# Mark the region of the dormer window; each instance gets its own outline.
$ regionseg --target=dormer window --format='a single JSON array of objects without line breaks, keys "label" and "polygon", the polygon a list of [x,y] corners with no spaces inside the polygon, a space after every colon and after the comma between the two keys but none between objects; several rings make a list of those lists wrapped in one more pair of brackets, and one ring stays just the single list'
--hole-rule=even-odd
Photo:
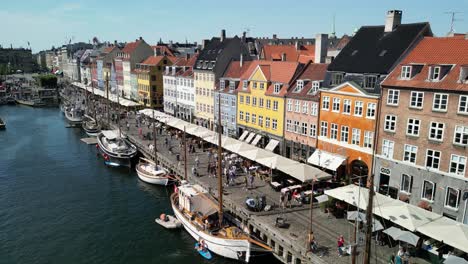
[{"label": "dormer window", "polygon": [[468,66],[462,66],[460,69],[460,77],[459,82],[462,83],[468,83]]},{"label": "dormer window", "polygon": [[319,90],[320,86],[320,82],[318,81],[313,81],[312,84],[312,89],[313,93],[315,93]]},{"label": "dormer window", "polygon": [[230,81],[229,84],[229,90],[232,91],[235,89],[235,81]]},{"label": "dormer window", "polygon": [[440,78],[441,71],[441,67],[440,66],[436,66],[434,67],[430,67],[429,72],[429,80],[434,81],[438,81]]},{"label": "dormer window", "polygon": [[225,89],[225,80],[220,80],[220,89]]},{"label": "dormer window", "polygon": [[298,80],[297,83],[297,87],[299,90],[299,91],[303,89],[304,85],[304,81],[302,80]]},{"label": "dormer window", "polygon": [[344,76],[344,74],[339,72],[334,72],[336,73],[332,73],[331,80],[331,85],[337,85],[341,84]]},{"label": "dormer window", "polygon": [[275,83],[274,86],[274,92],[275,94],[279,94],[281,88],[281,84],[277,83]]},{"label": "dormer window", "polygon": [[364,79],[364,88],[375,88],[377,81],[377,76],[365,76]]},{"label": "dormer window", "polygon": [[401,79],[410,79],[411,77],[411,66],[402,66],[401,75]]},{"label": "dormer window", "polygon": [[243,82],[243,88],[245,91],[248,87],[248,82],[249,81],[245,80]]},{"label": "dormer window", "polygon": [[260,85],[260,90],[263,90],[265,86],[265,83],[261,82]]}]

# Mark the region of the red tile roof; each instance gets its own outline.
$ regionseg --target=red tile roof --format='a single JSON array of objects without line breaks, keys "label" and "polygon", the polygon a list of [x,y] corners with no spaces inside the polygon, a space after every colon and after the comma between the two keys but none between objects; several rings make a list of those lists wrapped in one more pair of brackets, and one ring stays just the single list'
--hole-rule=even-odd
[{"label": "red tile roof", "polygon": [[[459,82],[461,66],[468,67],[468,39],[458,36],[453,37],[425,37],[408,55],[388,76],[382,84],[384,86],[395,86],[432,89],[460,91],[461,90],[468,91],[468,84]],[[427,80],[429,75],[429,67],[435,65],[453,65],[446,75],[439,81],[431,81]],[[420,65],[421,69],[419,73],[415,74],[410,80],[404,80],[400,78],[401,74],[402,65]]]},{"label": "red tile roof", "polygon": [[[308,92],[312,89],[312,81],[324,81],[326,73],[328,64],[308,63],[298,77],[295,80],[288,92],[287,97],[293,97],[298,98],[309,99],[318,98],[319,93],[313,94]],[[296,87],[298,80],[302,80],[304,83],[303,89],[298,92],[294,92],[294,88]]]},{"label": "red tile roof", "polygon": [[[242,64],[242,68],[240,65],[240,61],[231,61],[226,71],[221,78],[232,79],[238,79],[236,80],[238,83],[235,91],[230,91],[229,87],[230,86],[226,85],[224,90],[220,91],[222,92],[229,93],[237,93],[237,89],[241,88],[242,86],[242,82],[240,81],[240,77],[249,70],[249,69],[252,71],[256,68],[251,69],[250,68],[252,61],[244,61]],[[219,90],[219,83],[217,83],[216,86],[216,90]],[[253,73],[251,72],[250,72],[249,76]]]},{"label": "red tile roof", "polygon": [[165,58],[172,62],[173,63],[177,61],[177,57],[161,56],[150,56],[142,62],[141,63],[141,64],[148,65],[155,65],[159,64],[159,62]]},{"label": "red tile roof", "polygon": [[132,53],[139,45],[142,41],[143,40],[138,40],[138,41],[127,43],[123,49],[122,52],[127,53]]},{"label": "red tile roof", "polygon": [[293,61],[297,62],[306,63],[315,59],[315,45],[299,45],[299,48],[297,50],[295,45],[265,45],[262,52],[265,60],[281,60],[283,52],[286,56],[286,61]]},{"label": "red tile roof", "polygon": [[158,51],[158,54],[164,54],[168,56],[175,56],[174,54],[170,48],[164,45],[152,45],[151,47],[154,51]]}]

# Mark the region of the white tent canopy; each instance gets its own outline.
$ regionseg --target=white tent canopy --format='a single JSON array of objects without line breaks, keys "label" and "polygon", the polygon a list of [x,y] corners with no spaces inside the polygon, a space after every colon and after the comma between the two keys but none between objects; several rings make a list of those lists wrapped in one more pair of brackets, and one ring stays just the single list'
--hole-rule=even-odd
[{"label": "white tent canopy", "polygon": [[463,251],[468,253],[468,226],[459,222],[453,220],[445,217],[442,217],[432,222],[417,228],[417,231],[423,234],[433,238],[446,244]]},{"label": "white tent canopy", "polygon": [[[234,153],[259,163],[267,167],[279,170],[293,177],[302,182],[310,181],[314,179],[318,180],[327,179],[331,177],[329,174],[309,165],[300,163],[296,161],[291,160],[279,155],[254,146],[243,141],[223,136],[222,135],[221,142],[222,147]],[[186,133],[199,137],[213,144],[218,145],[218,134],[215,132],[199,126],[196,129],[195,125],[158,111],[150,109],[144,109],[139,111],[140,114],[143,114],[151,118],[154,116],[157,120],[180,130],[186,129]],[[269,145],[274,143],[273,150],[279,142],[271,138]],[[255,137],[255,133],[251,133],[251,139]],[[244,138],[245,136],[247,131],[244,131]]]},{"label": "white tent canopy", "polygon": [[[325,190],[325,194],[326,194],[336,199],[341,200],[349,204],[353,205],[362,209],[363,210],[367,210],[367,206],[369,198],[369,189],[361,187],[351,184],[346,186],[329,190]],[[376,193],[373,200],[373,212],[378,215],[379,211],[378,207],[382,206],[383,204],[388,203],[395,200],[391,198],[377,193]]]},{"label": "white tent canopy", "polygon": [[441,217],[441,215],[431,212],[413,205],[408,204],[398,200],[393,200],[390,202],[382,205],[373,212],[375,213],[383,218],[391,221],[411,231],[415,231],[418,227],[433,221]]},{"label": "white tent canopy", "polygon": [[[140,104],[130,100],[123,98],[119,98],[114,94],[110,94],[109,92],[109,100],[111,100],[113,102],[118,102],[120,105],[128,107],[131,106],[139,106]],[[75,86],[88,91],[89,92],[93,92],[93,90],[94,90],[94,94],[98,95],[102,97],[107,97],[106,93],[103,91],[99,89],[93,89],[92,87],[89,87],[81,83],[77,82],[76,82],[71,83]]]},{"label": "white tent canopy", "polygon": [[346,160],[346,157],[321,150],[317,150],[308,158],[307,162],[320,167],[328,169],[334,171]]}]

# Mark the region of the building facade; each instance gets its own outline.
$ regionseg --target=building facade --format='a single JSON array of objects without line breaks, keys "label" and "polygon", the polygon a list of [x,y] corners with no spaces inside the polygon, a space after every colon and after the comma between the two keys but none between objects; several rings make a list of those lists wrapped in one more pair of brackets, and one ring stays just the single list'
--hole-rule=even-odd
[{"label": "building facade", "polygon": [[163,73],[166,66],[170,66],[175,59],[173,57],[161,56],[150,56],[145,60],[141,63],[136,64],[136,70],[135,70],[138,75],[138,86],[139,102],[143,105],[162,110],[164,101],[163,96]]},{"label": "building facade", "polygon": [[444,38],[425,37],[395,69],[382,84],[382,97],[377,154],[375,160],[375,183],[380,192],[462,222],[468,222],[465,212],[466,204],[461,199],[468,187],[466,167],[468,152],[468,56],[468,40],[463,36]]}]

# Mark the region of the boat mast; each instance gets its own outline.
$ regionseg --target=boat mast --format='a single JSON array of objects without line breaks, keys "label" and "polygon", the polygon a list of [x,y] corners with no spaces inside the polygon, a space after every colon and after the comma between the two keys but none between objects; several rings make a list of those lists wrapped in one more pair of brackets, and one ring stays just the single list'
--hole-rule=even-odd
[{"label": "boat mast", "polygon": [[184,126],[183,140],[184,144],[184,176],[185,180],[188,180],[187,165],[187,152],[186,131],[186,127]]},{"label": "boat mast", "polygon": [[106,75],[106,90],[107,106],[107,124],[110,129],[110,108],[109,91],[109,77],[107,73]]},{"label": "boat mast", "polygon": [[218,211],[219,223],[219,227],[222,227],[223,217],[223,188],[221,170],[222,153],[221,140],[221,95],[222,94],[218,93],[218,121],[217,125],[218,139],[218,165],[217,169],[218,183],[218,190],[219,194],[218,195],[219,207]]},{"label": "boat mast", "polygon": [[370,263],[371,251],[372,231],[373,225],[373,198],[375,194],[374,189],[374,176],[372,173],[369,178],[369,197],[366,214],[366,224],[367,222],[366,231],[366,239],[364,257],[364,264],[368,264]]},{"label": "boat mast", "polygon": [[97,121],[96,116],[97,115],[96,110],[95,98],[94,89],[94,85],[92,81],[91,80],[92,94],[93,94],[92,98],[94,114],[94,119],[97,125]]},{"label": "boat mast", "polygon": [[153,124],[153,128],[154,148],[154,161],[156,165],[158,163],[157,154],[157,144],[156,128],[155,111],[156,110],[152,109]]},{"label": "boat mast", "polygon": [[120,139],[122,136],[121,132],[120,119],[120,110],[119,95],[119,91],[117,87],[117,119],[119,134]]}]

